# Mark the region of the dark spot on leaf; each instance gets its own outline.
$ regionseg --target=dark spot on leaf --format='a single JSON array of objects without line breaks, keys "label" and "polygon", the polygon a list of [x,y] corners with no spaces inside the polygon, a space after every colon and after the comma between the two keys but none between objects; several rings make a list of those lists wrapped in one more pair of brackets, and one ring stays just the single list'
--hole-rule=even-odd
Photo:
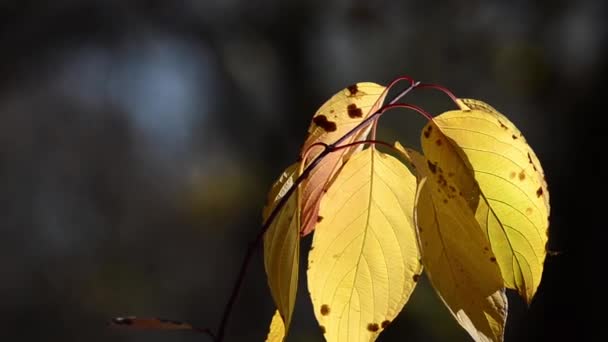
[{"label": "dark spot on leaf", "polygon": [[325,316],[329,314],[330,312],[330,308],[327,304],[323,304],[321,307],[320,312],[323,316]]},{"label": "dark spot on leaf", "polygon": [[489,249],[487,246],[485,247],[484,248],[485,251],[489,251]]},{"label": "dark spot on leaf", "polygon": [[335,122],[328,121],[326,116],[324,115],[318,115],[313,118],[313,122],[318,126],[324,130],[328,132],[332,132],[337,130],[337,127]]},{"label": "dark spot on leaf", "polygon": [[446,197],[443,201],[444,204],[447,204],[448,203],[448,199]]},{"label": "dark spot on leaf", "polygon": [[437,139],[436,141],[436,145],[439,146],[443,145],[442,144],[442,143],[441,139]]},{"label": "dark spot on leaf", "polygon": [[437,169],[436,165],[427,160],[428,167],[431,172],[435,174],[437,171]]},{"label": "dark spot on leaf", "polygon": [[456,192],[456,188],[454,186],[450,185],[449,187],[450,191],[455,192]]},{"label": "dark spot on leaf", "polygon": [[319,327],[323,335],[324,334],[326,333],[326,330],[324,326],[322,325],[319,326]]},{"label": "dark spot on leaf", "polygon": [[429,138],[431,134],[432,130],[432,125],[429,125],[427,129],[424,132],[424,136],[425,138]]},{"label": "dark spot on leaf", "polygon": [[496,258],[495,257],[491,257],[490,260],[492,262],[496,262]]},{"label": "dark spot on leaf", "polygon": [[358,92],[358,88],[357,84],[353,84],[353,85],[347,87],[347,88],[350,93],[349,97],[350,96],[355,96]]},{"label": "dark spot on leaf", "polygon": [[537,169],[532,160],[530,153],[528,152],[527,154],[529,163],[533,166],[534,171],[537,171]]},{"label": "dark spot on leaf", "polygon": [[529,207],[525,209],[527,210],[525,211],[527,215],[531,215],[533,211],[533,209]]},{"label": "dark spot on leaf", "polygon": [[413,280],[414,282],[418,282],[418,281],[420,277],[420,275],[418,274],[414,274],[413,276]]},{"label": "dark spot on leaf", "polygon": [[330,109],[330,114],[333,114],[334,113],[334,109]]},{"label": "dark spot on leaf", "polygon": [[513,134],[512,136],[512,140],[513,139],[515,140],[519,138],[517,136]]},{"label": "dark spot on leaf", "polygon": [[319,223],[323,220],[323,216],[320,216],[320,214],[317,218],[317,223]]},{"label": "dark spot on leaf", "polygon": [[510,178],[513,179],[516,177],[517,173],[514,171],[513,170],[510,174]]},{"label": "dark spot on leaf", "polygon": [[519,174],[519,178],[521,181],[525,180],[526,176],[524,171],[522,170]]},{"label": "dark spot on leaf", "polygon": [[361,118],[363,115],[362,110],[355,105],[357,104],[349,104],[347,107],[347,112],[349,117],[352,118]]},{"label": "dark spot on leaf", "polygon": [[502,128],[506,130],[507,129],[509,128],[504,124],[504,123],[499,120],[498,121],[498,122]]},{"label": "dark spot on leaf", "polygon": [[390,324],[391,322],[388,320],[386,320],[382,322],[381,325],[382,329],[383,329],[387,328]]},{"label": "dark spot on leaf", "polygon": [[310,249],[311,252],[314,248],[314,246],[311,246]]},{"label": "dark spot on leaf", "polygon": [[443,175],[439,175],[438,180],[438,184],[444,187],[447,186],[447,182],[445,178],[444,179]]},{"label": "dark spot on leaf", "polygon": [[448,172],[447,176],[448,174],[448,177],[453,177],[454,175],[454,173],[452,172]]},{"label": "dark spot on leaf", "polygon": [[543,191],[542,187],[539,187],[536,192],[537,197],[539,197],[543,195]]},{"label": "dark spot on leaf", "polygon": [[379,325],[376,323],[369,323],[367,327],[367,330],[371,332],[377,332],[379,329]]},{"label": "dark spot on leaf", "polygon": [[459,191],[459,195],[462,196],[463,196],[463,195],[462,191]]},{"label": "dark spot on leaf", "polygon": [[131,325],[133,324],[133,320],[130,318],[117,317],[112,320],[113,323],[119,325]]}]

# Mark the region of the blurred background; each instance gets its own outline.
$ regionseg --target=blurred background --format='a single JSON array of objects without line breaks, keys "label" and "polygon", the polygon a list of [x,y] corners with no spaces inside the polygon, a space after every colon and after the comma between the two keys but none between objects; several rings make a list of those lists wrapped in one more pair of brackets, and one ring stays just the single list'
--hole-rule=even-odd
[{"label": "blurred background", "polygon": [[[572,336],[592,326],[583,309],[593,298],[590,258],[596,258],[593,246],[600,228],[591,208],[581,198],[585,180],[601,187],[600,160],[584,156],[594,147],[605,145],[598,125],[591,120],[602,116],[595,108],[603,98],[607,61],[606,1],[555,1],[544,3],[521,1],[296,1],[194,0],[174,1],[62,0],[50,1],[0,1],[0,341],[206,341],[207,337],[186,332],[135,332],[107,328],[107,320],[113,316],[140,315],[179,319],[215,329],[248,244],[258,232],[267,189],[284,168],[295,160],[313,113],[332,94],[357,80],[385,83],[402,74],[449,87],[457,96],[483,99],[507,115],[521,129],[545,167],[552,202],[550,248],[562,253],[547,259],[543,281],[530,308],[511,293],[506,341],[539,341]],[[423,278],[398,320],[380,336],[382,341],[469,341]],[[263,341],[273,309],[258,250],[228,329],[228,341]],[[410,111],[394,111],[382,118],[379,137],[417,147],[424,120]],[[290,341],[322,341],[303,282]],[[454,107],[445,95],[432,90],[418,90],[405,99],[437,114]]]}]

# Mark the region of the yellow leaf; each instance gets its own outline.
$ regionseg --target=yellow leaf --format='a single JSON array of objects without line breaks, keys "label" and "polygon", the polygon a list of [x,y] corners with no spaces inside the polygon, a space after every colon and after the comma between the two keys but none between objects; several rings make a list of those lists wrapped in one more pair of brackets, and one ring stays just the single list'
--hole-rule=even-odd
[{"label": "yellow leaf", "polygon": [[475,341],[502,341],[507,314],[507,300],[499,269],[488,242],[475,217],[457,181],[458,174],[450,167],[457,165],[458,155],[445,148],[438,157],[444,163],[440,165],[411,150],[406,150],[397,143],[396,148],[404,153],[413,163],[420,179],[417,196],[415,215],[423,263],[430,280],[437,292],[461,326],[468,332]]},{"label": "yellow leaf", "polygon": [[319,219],[309,256],[308,285],[316,317],[327,341],[374,341],[380,333],[399,313],[408,299],[415,286],[421,271],[420,259],[412,219],[416,182],[415,178],[405,166],[393,157],[379,152],[372,147],[354,154],[344,166],[322,200]]},{"label": "yellow leaf", "polygon": [[[301,154],[302,159],[306,150],[315,143],[332,144],[380,108],[385,98],[385,87],[374,83],[365,82],[356,84],[342,90],[336,94],[320,107],[313,117]],[[302,235],[306,235],[312,231],[316,224],[321,197],[328,187],[333,177],[337,171],[353,152],[362,148],[353,147],[337,151],[326,156],[323,160],[310,174],[302,184]],[[311,148],[304,162],[306,166],[316,158],[324,149],[320,145]],[[370,126],[346,140],[345,143],[366,139]]]},{"label": "yellow leaf", "polygon": [[276,310],[271,322],[268,335],[265,342],[283,342],[285,335],[285,327],[282,319],[278,310]]},{"label": "yellow leaf", "polygon": [[[298,192],[296,189],[274,219],[264,237],[264,263],[272,296],[280,314],[277,320],[284,320],[283,336],[287,334],[291,320],[296,297],[298,278],[299,256],[299,225]],[[269,194],[269,202],[263,211],[263,217],[265,222],[274,208],[292,186],[297,178],[299,173],[300,163],[295,163],[286,169],[279,179],[274,184]]]},{"label": "yellow leaf", "polygon": [[[461,109],[444,113],[433,119],[440,132],[433,132],[433,124],[428,124],[423,132],[422,143],[425,155],[433,161],[439,161],[435,157],[446,144],[452,147],[461,158],[461,164],[473,172],[482,196],[470,203],[484,232],[486,233],[499,264],[506,287],[516,289],[525,300],[530,303],[541,280],[546,251],[549,211],[549,195],[541,164],[521,133],[507,118],[485,103],[475,100],[463,99],[459,101]],[[442,135],[448,138],[443,140]]]}]

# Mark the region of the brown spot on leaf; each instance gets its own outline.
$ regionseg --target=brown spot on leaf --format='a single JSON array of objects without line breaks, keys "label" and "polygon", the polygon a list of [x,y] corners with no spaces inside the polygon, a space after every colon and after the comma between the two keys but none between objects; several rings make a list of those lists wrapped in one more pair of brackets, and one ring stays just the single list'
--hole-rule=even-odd
[{"label": "brown spot on leaf", "polygon": [[347,87],[347,88],[350,94],[349,96],[354,96],[359,92],[357,84],[354,84]]},{"label": "brown spot on leaf", "polygon": [[313,118],[313,123],[315,124],[324,130],[328,132],[332,132],[337,130],[336,122],[328,121],[326,116],[324,115],[318,115]]},{"label": "brown spot on leaf", "polygon": [[311,252],[314,248],[314,246],[311,246],[310,249]]},{"label": "brown spot on leaf", "polygon": [[490,260],[490,261],[495,263],[496,262],[496,258],[495,257],[491,257]]},{"label": "brown spot on leaf", "polygon": [[334,109],[330,109],[329,113],[330,111],[330,114],[333,114],[335,112]]},{"label": "brown spot on leaf", "polygon": [[323,304],[321,307],[320,312],[323,316],[325,316],[329,314],[330,312],[330,308],[327,304]]},{"label": "brown spot on leaf", "polygon": [[317,218],[317,223],[319,223],[323,220],[323,216],[320,216],[320,214]]},{"label": "brown spot on leaf", "polygon": [[442,140],[441,139],[437,139],[436,141],[436,145],[439,146],[443,145],[442,144]]},{"label": "brown spot on leaf", "polygon": [[447,186],[447,182],[445,178],[440,174],[438,178],[438,184],[443,187]]},{"label": "brown spot on leaf", "polygon": [[508,128],[502,121],[498,120],[498,122],[503,129],[507,130]]},{"label": "brown spot on leaf", "polygon": [[446,204],[448,203],[448,199],[446,198],[444,198],[443,203]]},{"label": "brown spot on leaf", "polygon": [[414,282],[418,282],[418,281],[420,277],[420,275],[418,274],[414,274],[413,276],[413,280]]},{"label": "brown spot on leaf", "polygon": [[456,192],[456,188],[454,186],[450,185],[449,187],[450,191],[455,192]]},{"label": "brown spot on leaf", "polygon": [[519,174],[519,180],[523,181],[524,179],[525,181],[526,176],[524,170],[522,170]]},{"label": "brown spot on leaf", "polygon": [[382,329],[386,329],[390,324],[391,322],[388,320],[386,320],[382,322],[381,325]]},{"label": "brown spot on leaf", "polygon": [[516,177],[517,173],[514,171],[512,171],[509,176],[512,180],[513,179]]},{"label": "brown spot on leaf", "polygon": [[429,125],[425,131],[424,130],[424,134],[423,132],[425,138],[429,138],[431,134],[432,130],[432,125]]},{"label": "brown spot on leaf", "polygon": [[355,105],[357,104],[349,104],[347,107],[347,112],[349,117],[352,118],[361,118],[363,115],[362,110]]},{"label": "brown spot on leaf", "polygon": [[489,251],[489,249],[486,245],[484,248],[485,251]]},{"label": "brown spot on leaf", "polygon": [[367,326],[367,330],[371,332],[377,332],[379,329],[379,325],[376,323],[369,323]]},{"label": "brown spot on leaf", "polygon": [[434,164],[427,160],[428,167],[430,171],[434,174],[438,171],[437,170],[436,164]]},{"label": "brown spot on leaf", "polygon": [[320,331],[321,329],[322,334],[325,334],[326,332],[326,330],[324,326],[323,325],[319,325]]},{"label": "brown spot on leaf", "polygon": [[454,173],[453,172],[449,172],[447,173],[448,177],[453,177],[454,175]]},{"label": "brown spot on leaf", "polygon": [[543,195],[543,191],[542,187],[539,187],[536,192],[537,197],[541,197]]},{"label": "brown spot on leaf", "polygon": [[527,215],[531,215],[533,211],[533,209],[529,207],[527,208],[526,209],[526,213]]}]

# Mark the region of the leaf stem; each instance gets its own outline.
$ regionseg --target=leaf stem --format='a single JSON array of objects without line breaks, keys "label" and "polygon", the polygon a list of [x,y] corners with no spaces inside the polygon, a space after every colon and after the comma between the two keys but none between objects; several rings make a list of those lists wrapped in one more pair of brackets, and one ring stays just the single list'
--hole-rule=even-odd
[{"label": "leaf stem", "polygon": [[423,89],[427,88],[430,89],[435,89],[440,91],[449,96],[452,101],[457,104],[459,103],[457,101],[458,99],[451,91],[444,87],[440,85],[428,83],[420,83],[417,88]]}]

